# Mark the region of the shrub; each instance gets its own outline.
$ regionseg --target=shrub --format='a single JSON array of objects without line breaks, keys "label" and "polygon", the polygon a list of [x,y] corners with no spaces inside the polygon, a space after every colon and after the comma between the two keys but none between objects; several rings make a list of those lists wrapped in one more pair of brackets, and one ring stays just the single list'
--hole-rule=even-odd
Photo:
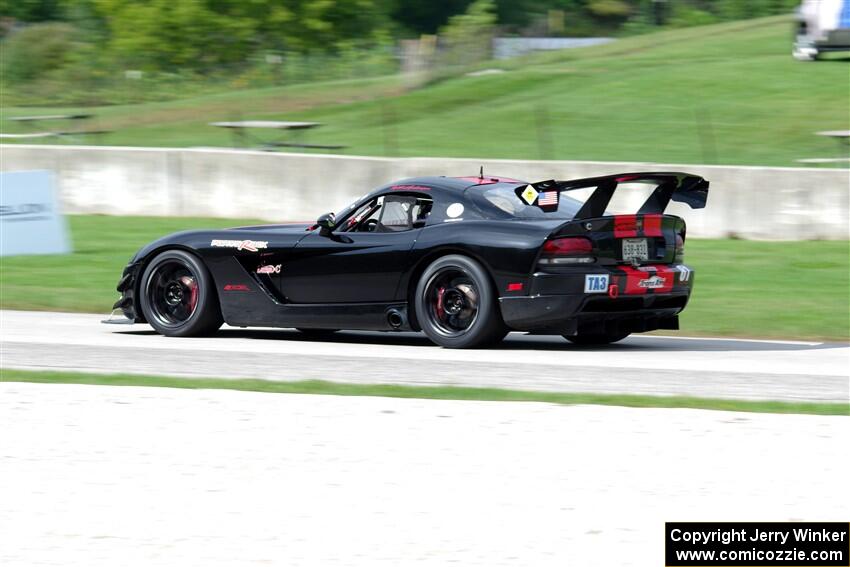
[{"label": "shrub", "polygon": [[631,13],[631,7],[625,2],[621,0],[593,0],[588,5],[588,9],[592,15],[604,19],[625,20]]},{"label": "shrub", "polygon": [[46,23],[44,24],[34,24],[12,33],[0,45],[0,65],[4,79],[13,82],[23,82],[30,81],[62,66],[66,63],[68,56],[76,46],[74,38],[76,32],[71,25],[63,23]]},{"label": "shrub", "polygon": [[673,10],[673,12],[668,23],[672,27],[686,27],[713,24],[717,22],[718,18],[710,12],[682,4],[675,4]]}]

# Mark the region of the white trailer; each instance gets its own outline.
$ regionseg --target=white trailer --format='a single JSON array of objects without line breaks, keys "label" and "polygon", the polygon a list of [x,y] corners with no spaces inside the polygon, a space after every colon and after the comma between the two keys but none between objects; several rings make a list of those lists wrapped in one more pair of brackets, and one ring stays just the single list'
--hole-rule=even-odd
[{"label": "white trailer", "polygon": [[793,49],[793,55],[797,60],[810,61],[817,59],[820,54],[833,51],[850,51],[850,0],[804,0],[796,12],[797,20],[795,24],[796,36]]}]

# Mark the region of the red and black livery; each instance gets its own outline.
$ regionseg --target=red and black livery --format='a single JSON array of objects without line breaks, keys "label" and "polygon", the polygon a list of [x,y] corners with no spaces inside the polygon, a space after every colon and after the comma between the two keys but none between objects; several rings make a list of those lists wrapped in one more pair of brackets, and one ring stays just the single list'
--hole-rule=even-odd
[{"label": "red and black livery", "polygon": [[[336,214],[323,214],[315,224],[290,224],[179,232],[142,247],[125,269],[117,289],[122,295],[115,306],[134,322],[147,322],[164,335],[187,336],[212,333],[224,322],[234,326],[293,327],[318,336],[337,330],[424,331],[433,342],[446,347],[472,347],[496,343],[510,331],[562,335],[576,343],[605,343],[619,340],[633,332],[678,328],[678,315],[688,302],[695,275],[683,262],[686,233],[684,219],[663,213],[671,199],[699,209],[706,205],[708,181],[685,173],[643,172],[565,181],[528,182],[496,177],[420,177],[392,183],[373,191]],[[635,184],[650,185],[649,195],[635,214],[613,215],[606,212],[617,188],[628,192]],[[585,200],[571,197],[572,190],[593,190]]]}]

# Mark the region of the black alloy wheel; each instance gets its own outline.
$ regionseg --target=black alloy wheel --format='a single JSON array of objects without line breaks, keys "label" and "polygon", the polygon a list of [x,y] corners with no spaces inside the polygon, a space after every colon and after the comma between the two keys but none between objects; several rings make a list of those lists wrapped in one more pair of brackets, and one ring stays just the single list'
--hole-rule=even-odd
[{"label": "black alloy wheel", "polygon": [[488,274],[480,264],[471,258],[459,255],[449,255],[435,260],[425,271],[419,280],[415,294],[415,303],[417,319],[424,332],[436,344],[450,348],[470,348],[492,344],[501,340],[507,332],[498,309],[496,294]]},{"label": "black alloy wheel", "polygon": [[211,333],[218,329],[223,322],[212,278],[207,270],[196,257],[182,250],[169,250],[159,254],[148,264],[143,274],[140,295],[142,313],[147,321],[158,332],[167,336],[197,336]]}]

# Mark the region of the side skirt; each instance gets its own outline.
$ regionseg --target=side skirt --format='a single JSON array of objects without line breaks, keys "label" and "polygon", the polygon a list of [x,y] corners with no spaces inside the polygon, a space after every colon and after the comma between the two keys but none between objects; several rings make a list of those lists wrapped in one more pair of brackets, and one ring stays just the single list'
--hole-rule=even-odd
[{"label": "side skirt", "polygon": [[222,298],[222,314],[227,325],[243,327],[258,326],[290,328],[359,330],[392,331],[412,331],[408,321],[406,303],[328,304],[285,304],[274,302],[264,295],[245,293],[256,297]]}]

